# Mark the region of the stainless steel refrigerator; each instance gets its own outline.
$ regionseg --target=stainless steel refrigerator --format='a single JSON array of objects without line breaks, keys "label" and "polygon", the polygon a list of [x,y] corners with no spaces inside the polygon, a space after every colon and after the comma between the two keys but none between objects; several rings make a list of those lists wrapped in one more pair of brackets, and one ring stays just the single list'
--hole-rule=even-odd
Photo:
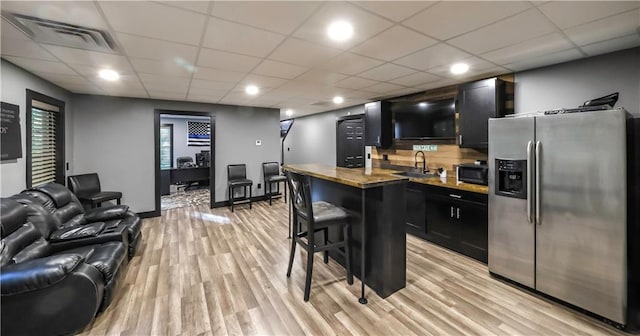
[{"label": "stainless steel refrigerator", "polygon": [[627,295],[627,155],[626,121],[629,115],[622,109],[603,111],[529,116],[494,119],[489,120],[489,240],[488,263],[491,272],[621,324],[626,324]]}]

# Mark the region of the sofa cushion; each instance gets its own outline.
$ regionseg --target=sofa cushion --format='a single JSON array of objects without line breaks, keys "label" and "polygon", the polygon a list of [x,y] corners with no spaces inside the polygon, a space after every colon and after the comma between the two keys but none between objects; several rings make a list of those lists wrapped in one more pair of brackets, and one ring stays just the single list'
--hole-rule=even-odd
[{"label": "sofa cushion", "polygon": [[82,256],[85,260],[84,262],[97,268],[103,275],[105,283],[109,282],[117,272],[122,263],[125,259],[126,255],[126,251],[124,245],[119,242],[111,242],[98,245],[93,245],[67,250],[57,254],[76,254]]}]

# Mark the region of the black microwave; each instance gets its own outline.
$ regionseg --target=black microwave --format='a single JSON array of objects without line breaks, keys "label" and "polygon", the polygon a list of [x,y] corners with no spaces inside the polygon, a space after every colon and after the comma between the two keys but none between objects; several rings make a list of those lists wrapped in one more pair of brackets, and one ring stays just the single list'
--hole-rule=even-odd
[{"label": "black microwave", "polygon": [[458,182],[472,183],[473,184],[488,185],[488,165],[470,164],[460,164],[457,168],[457,178]]}]

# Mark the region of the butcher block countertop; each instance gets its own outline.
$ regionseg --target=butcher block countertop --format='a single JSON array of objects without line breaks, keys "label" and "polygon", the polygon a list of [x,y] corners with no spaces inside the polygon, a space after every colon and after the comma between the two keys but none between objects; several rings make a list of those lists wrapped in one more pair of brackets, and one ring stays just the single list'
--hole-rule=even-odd
[{"label": "butcher block countertop", "polygon": [[358,188],[363,189],[404,182],[408,182],[409,178],[392,174],[399,171],[379,168],[374,168],[367,170],[364,168],[349,168],[339,167],[322,164],[293,164],[293,165],[284,165],[283,170],[287,170],[292,172],[310,176]]}]

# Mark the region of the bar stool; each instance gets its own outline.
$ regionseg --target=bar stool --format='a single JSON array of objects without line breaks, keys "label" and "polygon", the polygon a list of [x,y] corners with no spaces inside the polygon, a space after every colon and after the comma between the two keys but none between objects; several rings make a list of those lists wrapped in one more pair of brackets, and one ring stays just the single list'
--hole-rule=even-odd
[{"label": "bar stool", "polygon": [[[313,257],[316,252],[324,252],[324,264],[328,263],[328,250],[336,250],[345,257],[348,285],[353,284],[353,275],[351,270],[350,231],[349,216],[345,209],[323,201],[311,202],[310,180],[308,176],[298,174],[287,171],[286,175],[290,192],[290,199],[293,206],[294,232],[291,243],[291,250],[287,273],[287,277],[290,277],[297,243],[307,251],[307,264],[304,297],[305,302],[309,300],[313,265]],[[344,239],[337,242],[328,242],[328,230],[333,227],[342,228]],[[316,232],[323,232],[323,245],[316,241]],[[306,231],[302,230],[303,225],[307,226]],[[302,239],[306,237],[306,241]]]},{"label": "bar stool", "polygon": [[[252,189],[253,181],[246,178],[246,164],[232,164],[227,166],[228,170],[228,188],[229,200],[232,212],[234,212],[234,205],[239,204],[243,204],[248,202],[251,210],[252,206],[251,200],[252,194]],[[243,187],[243,197],[236,199],[234,193],[235,188],[240,188],[238,187]],[[249,190],[249,195],[247,198],[247,186]]]},{"label": "bar stool", "polygon": [[[279,174],[279,162],[265,162],[262,164],[263,168],[263,172],[265,188],[265,195],[269,201],[269,205],[272,205],[272,200],[274,196],[280,194],[280,182],[284,182],[286,184],[286,177]],[[286,185],[284,189],[284,201],[287,202],[287,196]],[[276,187],[276,192],[274,193],[272,189],[272,188],[275,183]]]}]

